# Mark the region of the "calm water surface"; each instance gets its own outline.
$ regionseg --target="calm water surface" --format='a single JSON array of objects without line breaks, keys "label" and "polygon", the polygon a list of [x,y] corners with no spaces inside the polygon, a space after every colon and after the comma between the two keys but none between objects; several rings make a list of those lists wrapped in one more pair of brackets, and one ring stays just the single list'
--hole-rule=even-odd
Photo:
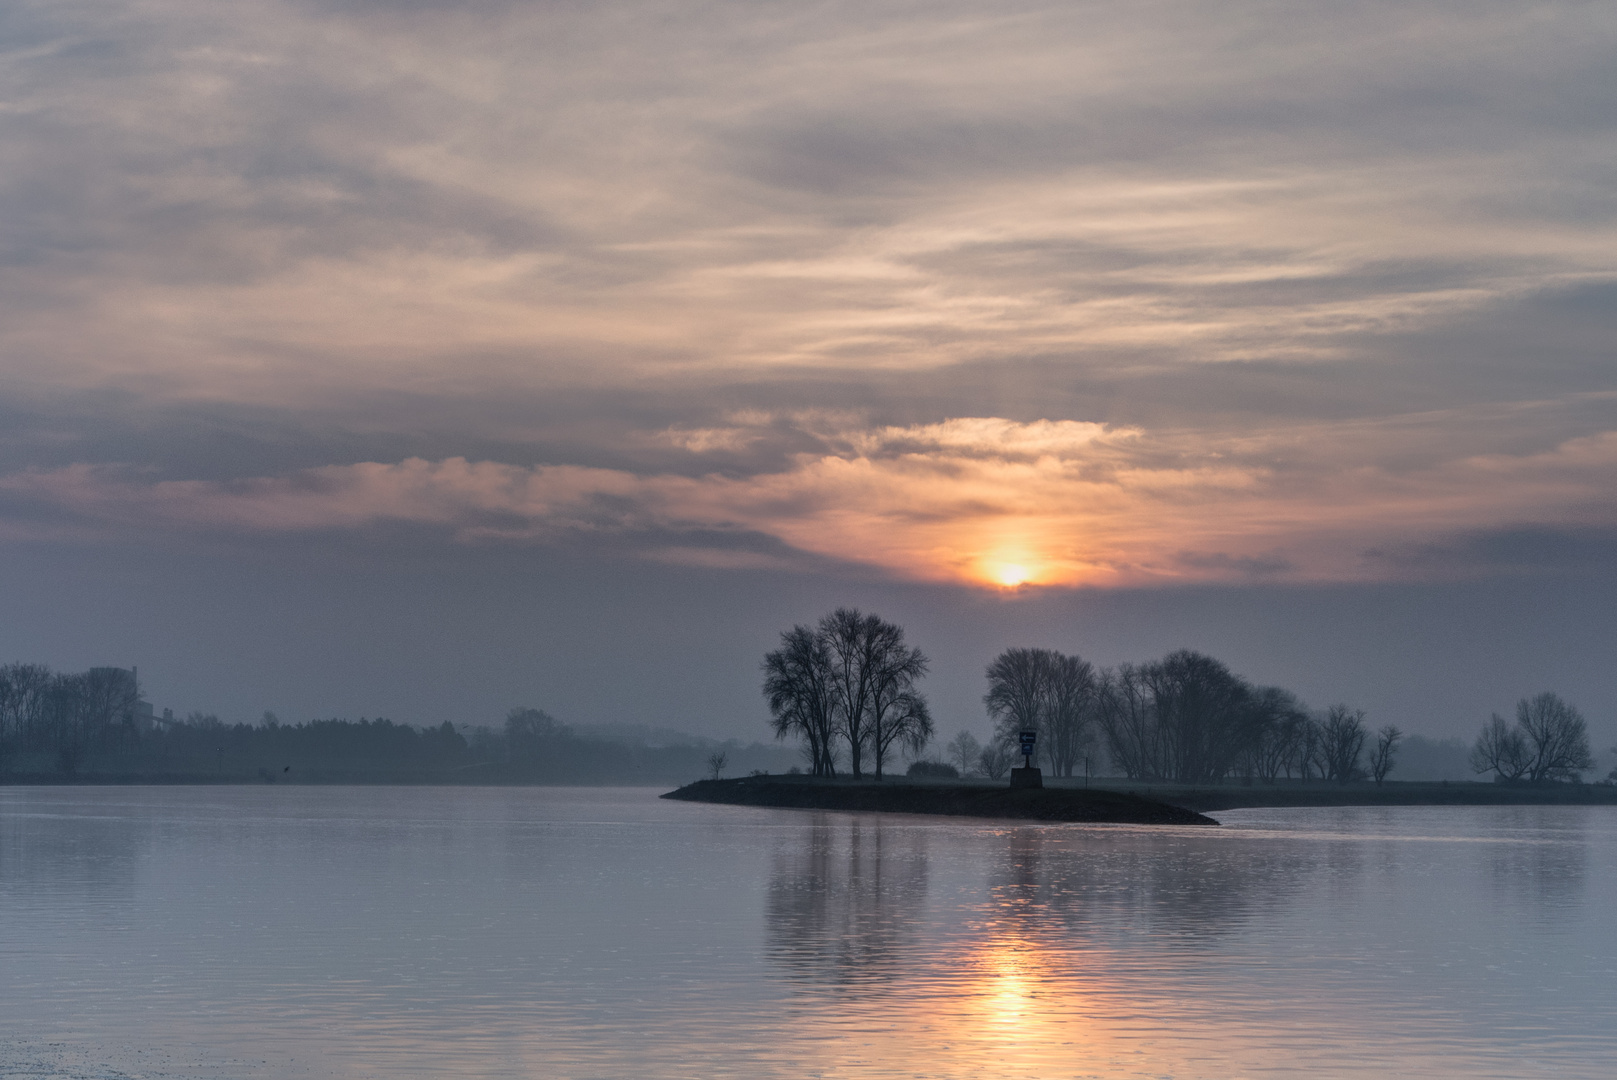
[{"label": "calm water surface", "polygon": [[726,808],[660,801],[641,790],[266,787],[0,789],[0,1077],[1037,1077],[1610,1077],[1617,1074],[1617,815],[1614,807],[1325,809],[1224,811],[1222,829],[1082,827]]}]

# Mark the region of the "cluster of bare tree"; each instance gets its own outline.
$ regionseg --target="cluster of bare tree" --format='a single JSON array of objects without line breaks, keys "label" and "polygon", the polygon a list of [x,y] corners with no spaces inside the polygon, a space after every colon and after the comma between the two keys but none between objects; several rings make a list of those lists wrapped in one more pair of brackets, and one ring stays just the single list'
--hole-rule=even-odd
[{"label": "cluster of bare tree", "polygon": [[0,768],[10,755],[20,752],[47,752],[53,756],[60,771],[74,775],[91,751],[101,746],[130,738],[134,732],[135,711],[140,694],[134,671],[116,668],[94,668],[82,673],[59,673],[39,664],[14,663],[0,667]]},{"label": "cluster of bare tree", "polygon": [[[1365,747],[1371,736],[1361,711],[1338,705],[1316,718],[1290,693],[1280,688],[1254,686],[1211,657],[1182,649],[1158,661],[1100,671],[1080,658],[1045,649],[1013,648],[1002,653],[988,667],[987,711],[996,724],[995,746],[978,752],[978,769],[994,777],[1000,756],[1021,730],[1037,730],[1039,755],[1058,775],[1069,776],[1099,733],[1112,764],[1133,779],[1210,784],[1233,774],[1273,782],[1280,777],[1346,781],[1365,776]],[[1378,732],[1369,755],[1369,774],[1379,783],[1392,770],[1401,733],[1391,725]],[[958,739],[950,747],[951,757],[964,758],[965,748]]]},{"label": "cluster of bare tree", "polygon": [[[1213,658],[1183,649],[1153,663],[1121,666],[1107,675],[1101,702],[1100,721],[1112,759],[1132,778],[1207,784],[1234,775],[1272,783],[1280,778],[1347,782],[1365,777],[1365,748],[1373,733],[1364,724],[1364,712],[1339,703],[1320,714],[1311,713],[1293,694],[1279,687],[1253,686]],[[1402,732],[1390,724],[1374,734],[1368,773],[1380,784],[1393,769]]]},{"label": "cluster of bare tree", "polygon": [[982,775],[992,779],[1001,779],[1015,763],[1016,757],[1012,743],[1006,741],[998,734],[984,747],[969,730],[962,730],[944,746],[944,757],[960,776]]},{"label": "cluster of bare tree", "polygon": [[1290,723],[1307,716],[1287,693],[1274,688],[1255,689],[1214,658],[1183,650],[1151,663],[1122,665],[1108,676],[1098,715],[1112,759],[1131,778],[1197,783],[1218,781],[1245,764],[1264,779],[1269,768],[1286,768],[1293,759],[1277,745],[1279,734],[1292,731]]},{"label": "cluster of bare tree", "polygon": [[[1039,757],[1048,762],[1056,775],[1070,777],[1093,741],[1091,726],[1098,712],[1103,681],[1089,662],[1050,649],[1020,648],[1005,649],[987,668],[989,689],[984,699],[989,717],[995,722],[995,742],[1006,747],[1017,740],[1020,731],[1036,731]],[[983,770],[993,775],[1000,761],[980,759]]]},{"label": "cluster of bare tree", "polygon": [[1515,724],[1511,725],[1496,713],[1484,727],[1472,749],[1471,764],[1476,773],[1494,772],[1496,780],[1504,782],[1541,782],[1577,779],[1582,771],[1595,767],[1585,720],[1578,710],[1553,693],[1547,692],[1518,702]]},{"label": "cluster of bare tree", "polygon": [[915,687],[929,665],[923,652],[906,644],[902,628],[875,615],[841,607],[812,626],[797,625],[781,634],[781,647],[764,656],[764,688],[777,737],[802,737],[813,776],[833,776],[845,750],[851,774],[860,776],[868,759],[881,779],[887,759],[902,745],[918,751],[931,738],[933,726],[926,700]]},{"label": "cluster of bare tree", "polygon": [[1253,746],[1242,758],[1234,773],[1271,782],[1283,775],[1288,779],[1350,781],[1368,777],[1381,784],[1396,764],[1397,748],[1405,733],[1390,724],[1373,733],[1364,723],[1364,712],[1344,705],[1331,706],[1322,714],[1311,714],[1290,693],[1275,687],[1257,688],[1254,697],[1257,729]]}]

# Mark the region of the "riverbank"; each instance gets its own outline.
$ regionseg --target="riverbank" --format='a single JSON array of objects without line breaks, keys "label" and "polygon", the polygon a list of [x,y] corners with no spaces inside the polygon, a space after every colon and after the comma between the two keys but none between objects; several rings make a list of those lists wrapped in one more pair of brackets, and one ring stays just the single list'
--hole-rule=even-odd
[{"label": "riverbank", "polygon": [[[1617,805],[1617,785],[1569,783],[1513,784],[1458,781],[1385,781],[1381,786],[1365,780],[1342,784],[1320,781],[1304,783],[1299,781],[1246,784],[1234,781],[1221,785],[1150,784],[1109,778],[1092,781],[1092,788],[1128,792],[1202,812],[1242,808],[1336,806],[1480,805]],[[1083,785],[1083,781],[1045,779],[1046,785]]]},{"label": "riverbank", "polygon": [[759,776],[730,779],[697,781],[662,795],[666,799],[764,807],[851,811],[871,811],[1066,822],[1186,825],[1216,825],[1212,819],[1177,805],[1125,791],[1063,787],[1013,790],[1006,786],[983,783],[916,782],[896,778],[883,781],[781,776]]}]

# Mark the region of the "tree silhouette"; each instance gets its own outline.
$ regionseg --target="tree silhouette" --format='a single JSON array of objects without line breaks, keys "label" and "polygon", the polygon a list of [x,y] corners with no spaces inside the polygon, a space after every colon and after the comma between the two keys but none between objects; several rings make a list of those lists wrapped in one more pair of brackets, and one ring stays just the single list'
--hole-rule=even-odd
[{"label": "tree silhouette", "polygon": [[1477,773],[1493,771],[1498,779],[1508,782],[1526,778],[1531,782],[1575,779],[1581,771],[1594,766],[1585,720],[1577,710],[1553,693],[1546,692],[1518,702],[1516,721],[1513,727],[1495,713],[1480,732],[1471,752],[1471,765]]},{"label": "tree silhouette", "polygon": [[1321,728],[1321,755],[1326,769],[1326,778],[1345,783],[1361,776],[1360,759],[1368,733],[1363,724],[1364,711],[1351,709],[1344,704],[1330,707]]},{"label": "tree silhouette", "polygon": [[884,762],[895,744],[902,744],[918,753],[932,737],[933,725],[925,698],[915,688],[915,684],[926,672],[929,663],[922,651],[904,644],[902,628],[884,622],[878,649],[873,652],[871,661],[875,667],[867,727],[877,780],[883,778]]},{"label": "tree silhouette", "polygon": [[765,655],[763,665],[765,676],[763,689],[770,710],[777,739],[796,733],[804,739],[813,776],[829,776],[835,773],[834,741],[840,729],[836,696],[833,692],[831,654],[826,640],[816,629],[799,625],[781,634],[781,647]]},{"label": "tree silhouette", "polygon": [[1007,745],[1015,741],[1020,730],[1032,730],[1038,733],[1037,756],[1048,761],[1056,775],[1071,777],[1088,744],[1089,726],[1097,711],[1100,682],[1091,663],[1050,649],[1017,647],[1004,650],[987,668],[988,690],[983,699],[989,715],[996,723],[996,738]]},{"label": "tree silhouette", "polygon": [[947,759],[956,766],[963,777],[979,767],[980,744],[971,731],[963,729],[945,746]]},{"label": "tree silhouette", "polygon": [[866,753],[873,755],[877,779],[882,777],[885,761],[897,745],[908,745],[917,750],[933,735],[928,705],[915,686],[929,665],[921,650],[906,645],[902,628],[875,615],[841,607],[823,618],[814,629],[799,625],[781,634],[781,647],[764,655],[764,688],[777,738],[796,733],[804,739],[815,775],[833,775],[838,739],[846,742],[852,775],[862,777]]},{"label": "tree silhouette", "polygon": [[1386,725],[1377,734],[1377,739],[1370,757],[1370,771],[1375,782],[1379,787],[1394,766],[1397,743],[1402,740],[1403,734],[1396,726]]},{"label": "tree silhouette", "polygon": [[1518,702],[1517,725],[1526,738],[1531,755],[1527,777],[1534,782],[1571,779],[1583,770],[1593,768],[1594,764],[1587,733],[1587,723],[1578,711],[1553,693],[1546,692]]}]

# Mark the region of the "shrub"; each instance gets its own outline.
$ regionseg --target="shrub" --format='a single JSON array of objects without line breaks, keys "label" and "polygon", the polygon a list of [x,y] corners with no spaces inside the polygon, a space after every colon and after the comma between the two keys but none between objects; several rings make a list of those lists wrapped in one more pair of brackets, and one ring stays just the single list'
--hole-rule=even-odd
[{"label": "shrub", "polygon": [[922,777],[958,779],[960,774],[958,769],[954,765],[935,761],[917,760],[910,765],[906,774],[911,777]]}]

